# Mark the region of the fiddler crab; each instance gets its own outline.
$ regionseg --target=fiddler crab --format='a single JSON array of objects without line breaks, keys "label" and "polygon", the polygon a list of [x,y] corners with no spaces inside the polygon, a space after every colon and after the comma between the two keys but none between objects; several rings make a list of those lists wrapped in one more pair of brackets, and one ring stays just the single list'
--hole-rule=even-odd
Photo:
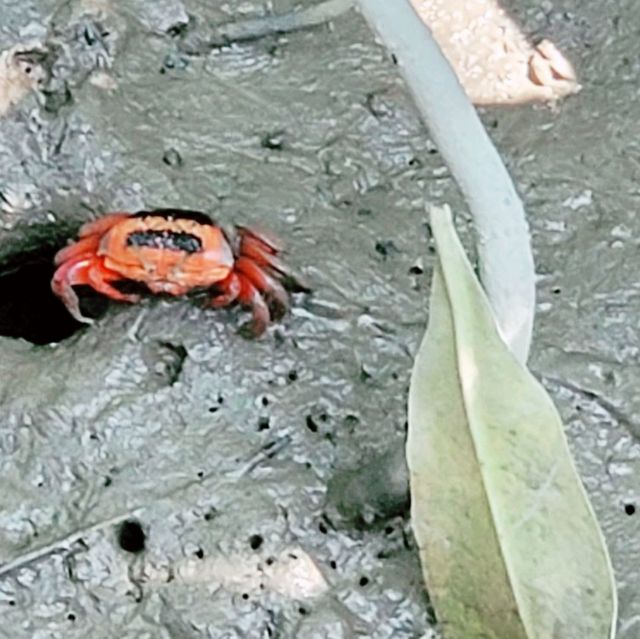
[{"label": "fiddler crab", "polygon": [[281,317],[289,307],[288,291],[309,291],[308,287],[293,275],[278,256],[282,249],[275,240],[264,234],[243,226],[236,226],[232,231],[224,230],[207,215],[197,211],[174,209],[160,209],[132,213],[112,213],[81,226],[77,240],[58,252],[54,259],[57,268],[51,282],[52,289],[77,321],[91,324],[93,320],[81,314],[78,297],[72,286],[85,285],[114,300],[137,303],[141,295],[125,291],[131,283],[142,285],[150,294],[180,296],[199,291],[207,292],[209,305],[218,308],[238,303],[252,310],[252,321],[248,327],[255,337],[264,333],[271,319]]}]

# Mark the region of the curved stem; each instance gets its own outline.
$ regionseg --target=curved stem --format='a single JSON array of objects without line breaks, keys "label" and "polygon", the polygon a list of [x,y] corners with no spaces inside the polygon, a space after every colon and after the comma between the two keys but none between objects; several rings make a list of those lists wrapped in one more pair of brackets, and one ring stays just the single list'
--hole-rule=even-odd
[{"label": "curved stem", "polygon": [[435,42],[429,30],[419,18],[408,0],[356,0],[361,13],[378,34],[386,47],[396,56],[400,69],[437,146],[468,202],[476,230],[481,279],[491,303],[503,338],[520,361],[526,362],[530,346],[535,308],[535,274],[528,227],[523,206],[500,156],[488,136],[475,110],[458,81],[455,73]]}]

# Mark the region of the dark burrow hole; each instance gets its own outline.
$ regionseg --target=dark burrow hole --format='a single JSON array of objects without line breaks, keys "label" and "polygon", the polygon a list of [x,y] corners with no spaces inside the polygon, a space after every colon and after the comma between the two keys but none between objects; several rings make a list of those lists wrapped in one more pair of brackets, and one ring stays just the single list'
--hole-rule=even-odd
[{"label": "dark burrow hole", "polygon": [[319,429],[317,424],[313,417],[311,415],[307,415],[305,420],[306,426],[308,430],[314,433],[317,433]]},{"label": "dark burrow hole", "polygon": [[127,552],[136,553],[142,552],[145,548],[146,540],[146,535],[140,523],[135,520],[125,520],[119,527],[117,533],[117,538],[119,546]]},{"label": "dark burrow hole", "polygon": [[211,507],[204,513],[203,517],[205,521],[212,521],[216,516],[218,512],[216,508],[215,507]]},{"label": "dark burrow hole", "polygon": [[624,505],[624,507],[625,513],[629,516],[635,515],[636,509],[635,505],[631,503],[628,503]]},{"label": "dark burrow hole", "polygon": [[[34,344],[42,345],[61,341],[71,336],[84,325],[73,319],[61,301],[51,291],[50,284],[54,271],[53,256],[62,245],[54,246],[50,245],[32,251],[16,254],[0,265],[0,335],[15,338],[22,338]],[[82,313],[90,317],[97,317],[106,311],[108,301],[88,287],[78,287]]]},{"label": "dark burrow hole", "polygon": [[263,538],[262,536],[258,534],[254,534],[249,538],[249,542],[250,546],[253,550],[257,550],[262,546],[263,542]]}]

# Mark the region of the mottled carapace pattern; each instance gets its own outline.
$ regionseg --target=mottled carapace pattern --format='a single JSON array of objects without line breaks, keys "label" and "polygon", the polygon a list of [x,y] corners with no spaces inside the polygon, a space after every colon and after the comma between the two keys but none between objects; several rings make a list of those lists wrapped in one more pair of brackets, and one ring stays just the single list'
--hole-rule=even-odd
[{"label": "mottled carapace pattern", "polygon": [[132,233],[127,237],[126,242],[127,246],[138,247],[146,247],[155,248],[160,250],[183,251],[186,253],[196,253],[202,250],[202,242],[198,237],[192,234],[183,232],[177,232],[166,229],[164,230],[142,231],[136,231]]}]

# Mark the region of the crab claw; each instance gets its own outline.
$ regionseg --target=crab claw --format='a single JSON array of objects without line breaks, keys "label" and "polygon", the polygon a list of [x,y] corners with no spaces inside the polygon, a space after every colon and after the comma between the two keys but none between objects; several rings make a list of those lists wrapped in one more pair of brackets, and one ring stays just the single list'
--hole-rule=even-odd
[{"label": "crab claw", "polygon": [[78,297],[73,289],[72,284],[75,282],[82,281],[86,275],[89,265],[88,261],[72,262],[64,264],[57,269],[52,280],[51,285],[52,290],[62,301],[72,317],[79,322],[87,324],[93,324],[94,320],[83,315],[80,310]]},{"label": "crab claw", "polygon": [[100,261],[92,257],[84,257],[79,259],[70,259],[60,265],[54,274],[51,285],[54,293],[60,297],[70,313],[79,323],[93,324],[94,320],[83,315],[80,310],[78,297],[72,287],[76,285],[89,285],[97,291],[113,299],[132,303],[139,302],[140,295],[122,293],[111,285],[107,279],[111,275],[110,271],[103,266]]}]

